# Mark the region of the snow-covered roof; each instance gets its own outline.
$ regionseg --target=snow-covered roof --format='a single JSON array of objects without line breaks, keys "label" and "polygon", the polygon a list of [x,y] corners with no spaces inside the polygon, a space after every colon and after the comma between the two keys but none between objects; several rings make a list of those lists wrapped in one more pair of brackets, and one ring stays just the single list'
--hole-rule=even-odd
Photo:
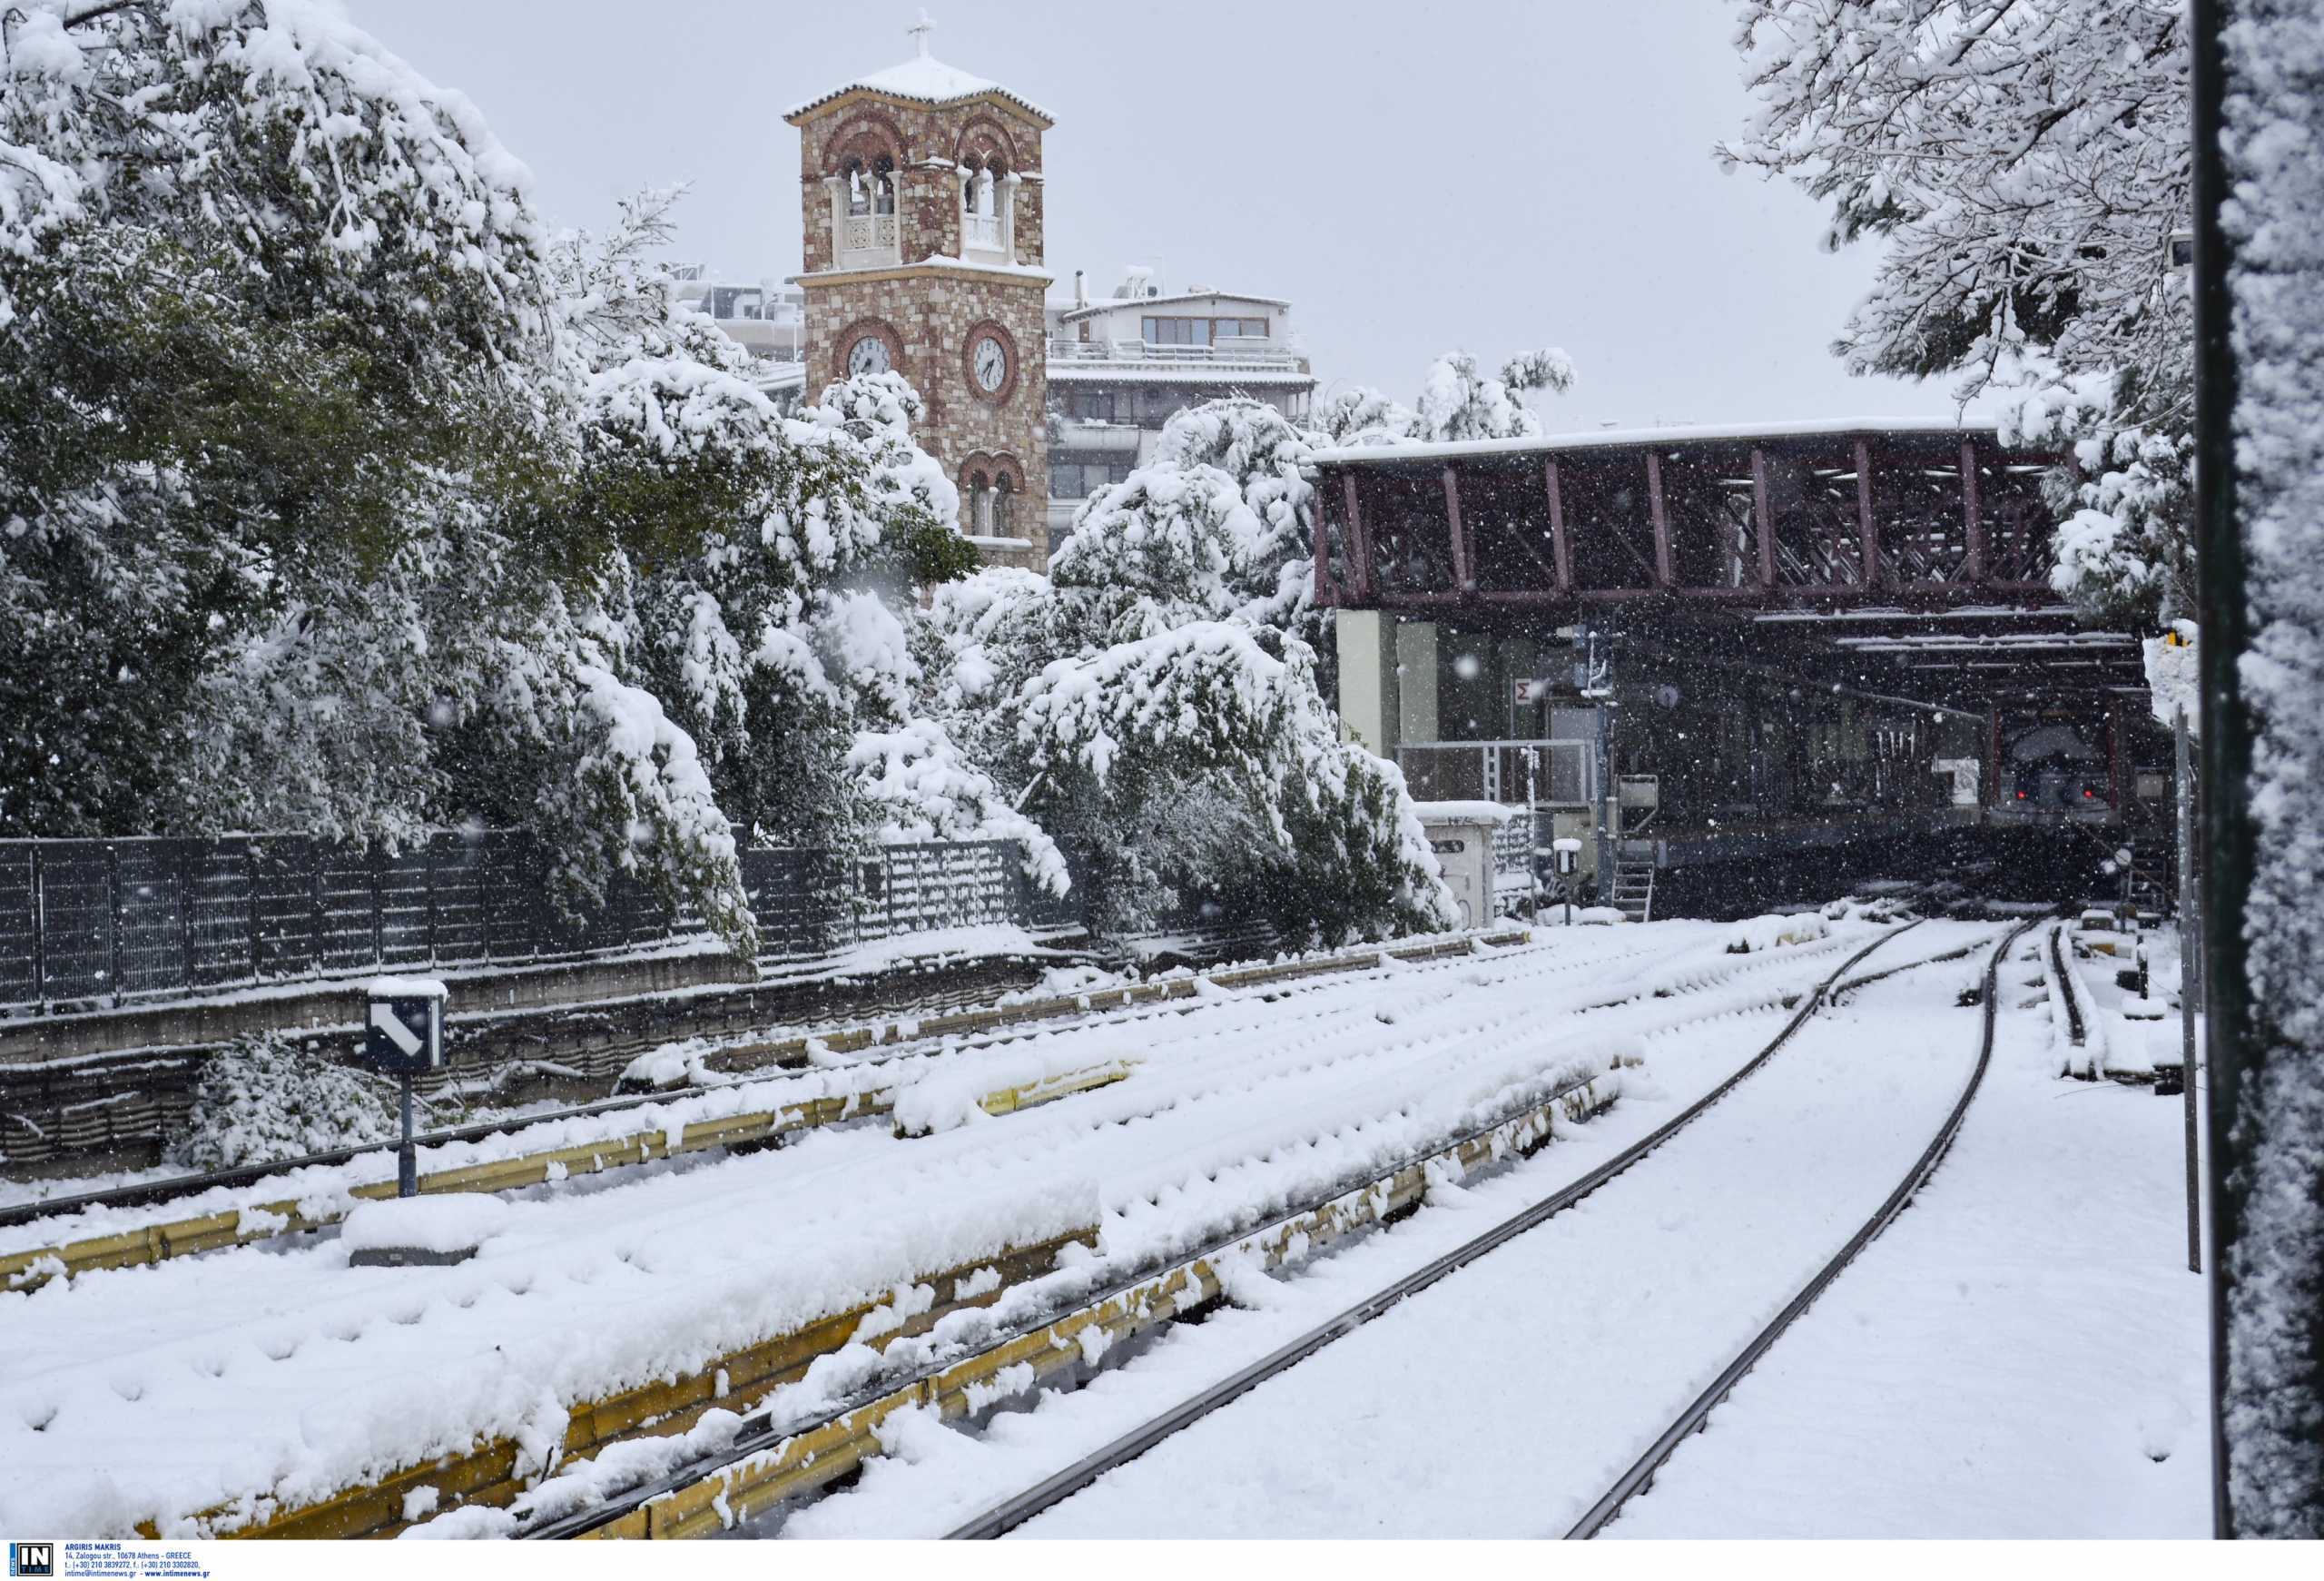
[{"label": "snow-covered roof", "polygon": [[1061,321],[1071,321],[1132,307],[1142,309],[1205,301],[1221,301],[1255,303],[1288,311],[1292,305],[1289,301],[1224,290],[1181,291],[1147,297],[1111,297],[1094,299],[1088,303],[1070,306],[1060,314]]},{"label": "snow-covered roof", "polygon": [[1360,444],[1319,450],[1310,457],[1315,462],[1395,462],[1642,445],[1755,441],[1828,436],[1994,436],[1996,426],[1991,421],[1858,417],[1779,422],[1688,425],[1625,429],[1606,429],[1514,439],[1415,443]]},{"label": "snow-covered roof", "polygon": [[1004,99],[1040,120],[1045,129],[1054,119],[1039,107],[1013,92],[923,54],[891,67],[855,77],[786,112],[785,120],[793,122],[830,102],[852,92],[864,91],[921,104],[942,105],[992,95]]},{"label": "snow-covered roof", "polygon": [[1476,800],[1445,800],[1442,801],[1416,801],[1413,803],[1414,812],[1423,824],[1464,823],[1487,823],[1498,825],[1507,822],[1514,815],[1516,809],[1489,801]]}]

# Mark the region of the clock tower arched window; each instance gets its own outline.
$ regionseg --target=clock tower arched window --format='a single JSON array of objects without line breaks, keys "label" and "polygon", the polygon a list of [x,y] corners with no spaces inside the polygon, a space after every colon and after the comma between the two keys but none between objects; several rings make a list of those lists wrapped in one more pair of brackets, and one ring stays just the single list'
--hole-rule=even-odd
[{"label": "clock tower arched window", "polygon": [[1015,251],[1014,212],[1019,178],[1008,170],[1005,160],[996,153],[964,163],[961,169],[960,219],[964,259],[977,262],[1014,262]]},{"label": "clock tower arched window", "polygon": [[842,268],[884,266],[901,261],[898,212],[898,172],[894,156],[883,152],[869,155],[849,154],[830,181],[836,258]]}]

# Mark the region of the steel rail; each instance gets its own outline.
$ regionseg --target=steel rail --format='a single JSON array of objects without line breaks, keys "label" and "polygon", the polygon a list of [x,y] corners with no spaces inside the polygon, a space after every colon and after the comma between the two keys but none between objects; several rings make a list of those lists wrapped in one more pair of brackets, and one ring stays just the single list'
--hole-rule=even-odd
[{"label": "steel rail", "polygon": [[1837,984],[1832,991],[1831,997],[1836,1003],[1841,996],[1893,976],[1925,966],[1962,959],[1974,954],[1981,945],[1974,944],[1864,974]]},{"label": "steel rail", "polygon": [[[993,1351],[1062,1319],[1058,1313],[1032,1320],[971,1353],[948,1357],[921,1367],[902,1379],[884,1381],[805,1421],[751,1428],[716,1453],[591,1507],[577,1510],[516,1534],[526,1540],[568,1539],[586,1537],[665,1497],[704,1481],[736,1463],[837,1422],[873,1400],[908,1390],[979,1354]],[[1789,1022],[1753,1060],[1688,1110],[1621,1156],[1584,1178],[1594,1187],[1631,1164],[1761,1065],[1807,1021],[1839,976],[1883,945],[1918,924],[1919,918],[1870,941],[1806,993]],[[1272,1214],[1265,1222],[1236,1228],[1201,1250],[1173,1260],[1189,1265],[1217,1254],[1407,1168],[1414,1160],[1487,1136],[1509,1122],[1503,1119],[1404,1159],[1374,1175],[1338,1182],[1285,1213]],[[1076,1298],[1076,1310],[1097,1308],[1154,1277],[1155,1269],[1134,1270],[1104,1289]]]},{"label": "steel rail", "polygon": [[2063,949],[2064,924],[2061,923],[2052,929],[2048,942],[2049,953],[2053,972],[2053,984],[2065,1009],[2070,1042],[2074,1046],[2083,1046],[2087,1041],[2087,1030],[2080,1003],[2073,968]]},{"label": "steel rail", "polygon": [[1576,1540],[1592,1537],[1617,1517],[1628,1500],[1646,1487],[1687,1436],[1704,1428],[1710,1415],[1739,1381],[1816,1299],[1898,1215],[1932,1174],[1953,1142],[1989,1067],[1996,1029],[2000,970],[2014,943],[2040,924],[2038,916],[2019,925],[1995,946],[1984,977],[1982,1031],[1976,1063],[1948,1116],[1904,1178],[1871,1217],[1765,1328],[1753,1338],[1709,1386],[1687,1406],[1642,1454],[1564,1535]]},{"label": "steel rail", "polygon": [[1919,924],[1915,920],[1876,939],[1839,965],[1804,998],[1792,1018],[1755,1056],[1701,1098],[1631,1147],[1583,1176],[1289,1342],[1260,1359],[1026,1490],[980,1513],[945,1535],[957,1539],[995,1539],[1075,1495],[1098,1478],[1390,1310],[1403,1301],[1578,1203],[1646,1158],[1766,1064],[1828,999],[1844,974],[1877,949]]}]

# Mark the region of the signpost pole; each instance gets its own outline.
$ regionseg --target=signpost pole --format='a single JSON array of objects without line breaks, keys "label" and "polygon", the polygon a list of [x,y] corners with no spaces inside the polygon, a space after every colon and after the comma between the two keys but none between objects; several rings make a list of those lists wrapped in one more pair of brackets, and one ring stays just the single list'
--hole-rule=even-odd
[{"label": "signpost pole", "polygon": [[1539,746],[1530,746],[1525,749],[1528,786],[1526,857],[1530,884],[1529,921],[1538,926],[1541,894],[1539,853],[1540,835],[1537,775]]},{"label": "signpost pole", "polygon": [[414,1141],[414,1111],[412,1076],[408,1070],[399,1075],[400,1124],[400,1143],[399,1154],[399,1197],[408,1199],[417,1195]]}]

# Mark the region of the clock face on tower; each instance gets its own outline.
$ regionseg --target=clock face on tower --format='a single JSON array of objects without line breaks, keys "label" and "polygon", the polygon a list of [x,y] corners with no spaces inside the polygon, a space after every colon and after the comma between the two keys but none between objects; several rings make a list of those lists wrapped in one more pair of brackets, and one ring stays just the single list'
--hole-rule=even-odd
[{"label": "clock face on tower", "polygon": [[891,361],[889,349],[884,340],[878,335],[867,333],[857,339],[847,352],[847,371],[850,375],[860,375],[883,373],[891,371]]},{"label": "clock face on tower", "polygon": [[985,335],[975,341],[972,350],[972,366],[974,377],[979,387],[988,394],[999,392],[1006,382],[1009,370],[1008,351],[1000,340],[992,335]]}]

